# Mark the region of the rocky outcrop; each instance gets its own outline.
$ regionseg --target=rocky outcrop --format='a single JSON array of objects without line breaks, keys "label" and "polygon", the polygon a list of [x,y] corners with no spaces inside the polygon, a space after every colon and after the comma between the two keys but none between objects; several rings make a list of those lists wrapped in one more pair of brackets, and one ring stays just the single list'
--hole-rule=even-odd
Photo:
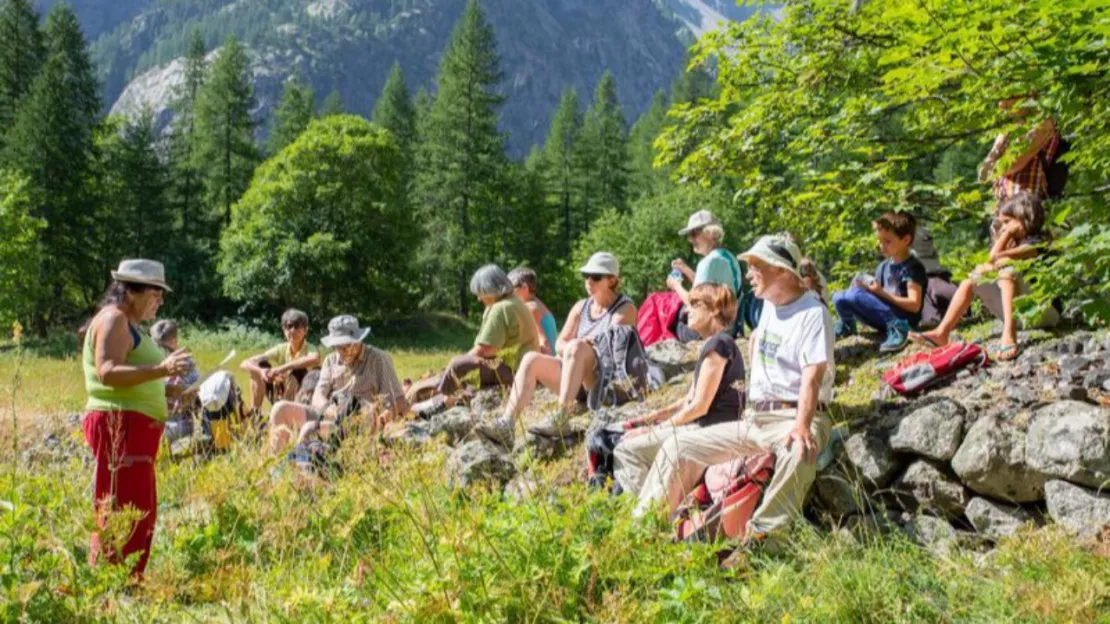
[{"label": "rocky outcrop", "polygon": [[1110,526],[1110,493],[1090,490],[1065,481],[1054,480],[1046,483],[1046,500],[1049,513],[1056,522],[1082,537],[1093,537],[1099,535]]},{"label": "rocky outcrop", "polygon": [[1110,486],[1110,410],[1075,401],[1062,401],[1044,406],[1038,410],[1030,424],[1026,443],[1029,466],[1045,475],[1094,488]]},{"label": "rocky outcrop", "polygon": [[913,411],[899,422],[890,438],[890,445],[895,451],[911,453],[924,457],[942,461],[951,459],[959,447],[963,431],[965,410],[960,404],[948,399],[942,399],[934,403]]},{"label": "rocky outcrop", "polygon": [[1026,431],[1014,423],[995,416],[989,416],[980,419],[971,427],[952,460],[952,467],[967,486],[976,492],[1000,500],[1019,502],[1031,502],[1043,499],[1044,476],[1026,463]]},{"label": "rocky outcrop", "polygon": [[997,502],[985,498],[977,497],[969,502],[966,507],[966,514],[973,527],[980,533],[991,539],[1000,539],[1012,536],[1025,524],[1035,521],[1035,516],[1021,507]]}]

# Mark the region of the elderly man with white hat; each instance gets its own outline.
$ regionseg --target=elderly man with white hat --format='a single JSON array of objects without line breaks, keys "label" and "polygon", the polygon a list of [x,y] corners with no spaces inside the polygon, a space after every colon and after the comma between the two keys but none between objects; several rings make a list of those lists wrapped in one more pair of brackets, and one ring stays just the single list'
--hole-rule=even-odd
[{"label": "elderly man with white hat", "polygon": [[314,431],[325,437],[334,425],[337,414],[330,413],[331,399],[336,392],[345,391],[364,404],[381,405],[381,412],[371,415],[375,425],[380,419],[401,415],[409,409],[391,358],[386,352],[364,343],[370,332],[369,328],[360,327],[357,319],[349,314],[332,318],[328,325],[328,334],[320,340],[323,345],[335,350],[324,359],[310,406],[288,401],[279,401],[273,408],[270,419],[272,451],[279,452],[288,444],[293,433],[298,431],[298,440]]},{"label": "elderly man with white hat", "polygon": [[775,474],[749,524],[748,536],[757,538],[782,527],[801,514],[802,504],[816,473],[815,459],[829,438],[832,426],[823,408],[831,399],[834,371],[832,317],[817,295],[805,287],[798,270],[802,255],[789,236],[764,236],[741,257],[749,264],[748,276],[757,297],[763,298],[765,306],[751,341],[751,363],[746,410],[734,421],[682,432],[667,440],[659,452],[675,459],[647,472],[617,466],[617,473],[624,476],[623,489],[641,493],[637,514],[644,514],[655,500],[665,500],[672,510],[698,482],[706,467],[744,455],[768,451],[776,455]]},{"label": "elderly man with white hat", "polygon": [[[736,257],[723,246],[724,230],[717,218],[709,210],[699,210],[689,217],[686,227],[678,231],[679,235],[686,237],[696,254],[702,256],[697,265],[696,270],[692,269],[681,259],[674,259],[671,264],[673,271],[667,282],[668,287],[680,297],[685,306],[689,307],[689,292],[684,285],[684,280],[690,282],[692,288],[704,283],[713,283],[725,286],[739,299],[742,293],[742,273]],[[679,339],[685,342],[701,339],[696,332],[688,328],[684,320],[686,314],[684,310],[675,332]]]}]

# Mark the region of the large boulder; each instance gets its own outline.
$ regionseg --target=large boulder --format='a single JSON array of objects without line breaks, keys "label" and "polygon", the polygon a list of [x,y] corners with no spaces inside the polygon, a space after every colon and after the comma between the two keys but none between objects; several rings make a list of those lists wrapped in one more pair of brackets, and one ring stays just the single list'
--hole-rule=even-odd
[{"label": "large boulder", "polygon": [[1045,406],[1037,410],[1030,424],[1026,440],[1027,455],[1030,466],[1050,477],[1055,477],[1090,487],[1099,488],[1110,484],[1110,410],[1076,401],[1063,401]]},{"label": "large boulder", "polygon": [[1033,502],[1043,499],[1045,478],[1040,472],[1026,464],[1026,432],[1022,427],[996,416],[984,416],[972,425],[952,460],[951,465],[955,472],[966,485],[976,492],[996,499],[1014,502]]},{"label": "large boulder", "polygon": [[1059,524],[1083,537],[1095,537],[1110,525],[1110,493],[1102,493],[1084,488],[1061,480],[1053,480],[1046,483],[1046,501],[1049,514]]},{"label": "large boulder", "polygon": [[893,451],[884,433],[878,430],[866,430],[850,435],[844,445],[844,450],[852,469],[856,471],[871,487],[878,488],[885,487],[897,473],[903,464]]},{"label": "large boulder", "polygon": [[664,374],[669,379],[686,372],[692,371],[696,363],[698,352],[697,346],[701,343],[683,343],[676,340],[666,340],[647,347],[646,352],[649,358]]},{"label": "large boulder", "polygon": [[433,436],[444,435],[448,444],[453,446],[470,434],[475,424],[475,417],[467,407],[457,406],[446,411],[432,416],[429,423],[429,434]]},{"label": "large boulder", "polygon": [[489,444],[476,440],[472,440],[457,447],[448,462],[448,481],[454,487],[465,487],[478,482],[493,482],[498,488],[502,488],[516,475],[516,467],[507,454]]},{"label": "large boulder", "polygon": [[926,515],[914,515],[903,518],[903,529],[912,540],[925,547],[934,554],[943,555],[950,553],[953,547],[957,545],[957,532],[947,520]]},{"label": "large boulder", "polygon": [[907,452],[942,461],[950,460],[958,449],[963,429],[965,410],[961,405],[951,399],[943,399],[911,412],[899,422],[890,438],[890,445],[895,451]]},{"label": "large boulder", "polygon": [[850,477],[839,467],[833,467],[820,473],[816,477],[813,489],[815,500],[821,509],[834,519],[844,518],[859,513],[866,507],[867,495],[858,480]]},{"label": "large boulder", "polygon": [[936,465],[926,460],[919,460],[912,463],[901,477],[896,480],[892,487],[894,493],[902,507],[909,511],[927,511],[947,517],[957,517],[964,514],[964,509],[970,498],[967,488],[958,480]]},{"label": "large boulder", "polygon": [[966,514],[973,527],[980,533],[989,538],[997,540],[1014,535],[1025,523],[1037,521],[1036,517],[1021,507],[996,502],[985,498],[975,497],[966,505]]}]

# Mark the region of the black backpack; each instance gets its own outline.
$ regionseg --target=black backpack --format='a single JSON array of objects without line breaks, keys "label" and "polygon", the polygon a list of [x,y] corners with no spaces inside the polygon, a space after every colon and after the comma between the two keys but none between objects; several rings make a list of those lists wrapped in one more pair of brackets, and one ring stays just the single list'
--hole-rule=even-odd
[{"label": "black backpack", "polygon": [[613,407],[633,399],[642,401],[644,392],[653,381],[661,377],[657,371],[653,373],[651,364],[634,326],[619,325],[607,329],[596,336],[594,342],[594,347],[598,362],[598,370],[597,381],[588,394],[587,405],[591,411],[595,411],[603,407]]},{"label": "black backpack", "polygon": [[1039,155],[1045,172],[1048,198],[1057,199],[1063,196],[1065,187],[1069,176],[1070,170],[1068,163],[1061,158],[1070,151],[1070,142],[1060,135],[1056,152],[1051,162],[1047,162],[1043,149]]}]

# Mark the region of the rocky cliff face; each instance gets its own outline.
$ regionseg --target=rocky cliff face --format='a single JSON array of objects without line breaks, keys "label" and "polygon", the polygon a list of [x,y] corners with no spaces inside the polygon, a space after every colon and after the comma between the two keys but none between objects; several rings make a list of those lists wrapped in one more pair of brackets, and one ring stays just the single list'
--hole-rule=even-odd
[{"label": "rocky cliff face", "polygon": [[[337,89],[347,110],[368,115],[394,61],[399,61],[412,88],[433,87],[441,52],[466,0],[189,0],[116,0],[107,10],[92,0],[78,0],[73,4],[83,21],[104,81],[105,99],[115,112],[128,112],[147,105],[165,122],[172,85],[181,78],[179,58],[192,28],[199,28],[212,50],[229,34],[235,34],[250,50],[263,129],[286,79],[296,72],[314,87],[320,99]],[[692,39],[726,19],[743,19],[756,9],[737,6],[730,0],[483,0],[483,7],[496,31],[504,75],[503,128],[510,132],[510,149],[518,155],[542,140],[562,88],[573,85],[585,102],[604,69],[615,74],[620,99],[630,120],[645,110],[656,90],[665,89],[682,69],[685,48]],[[56,0],[39,0],[43,11]]]}]

